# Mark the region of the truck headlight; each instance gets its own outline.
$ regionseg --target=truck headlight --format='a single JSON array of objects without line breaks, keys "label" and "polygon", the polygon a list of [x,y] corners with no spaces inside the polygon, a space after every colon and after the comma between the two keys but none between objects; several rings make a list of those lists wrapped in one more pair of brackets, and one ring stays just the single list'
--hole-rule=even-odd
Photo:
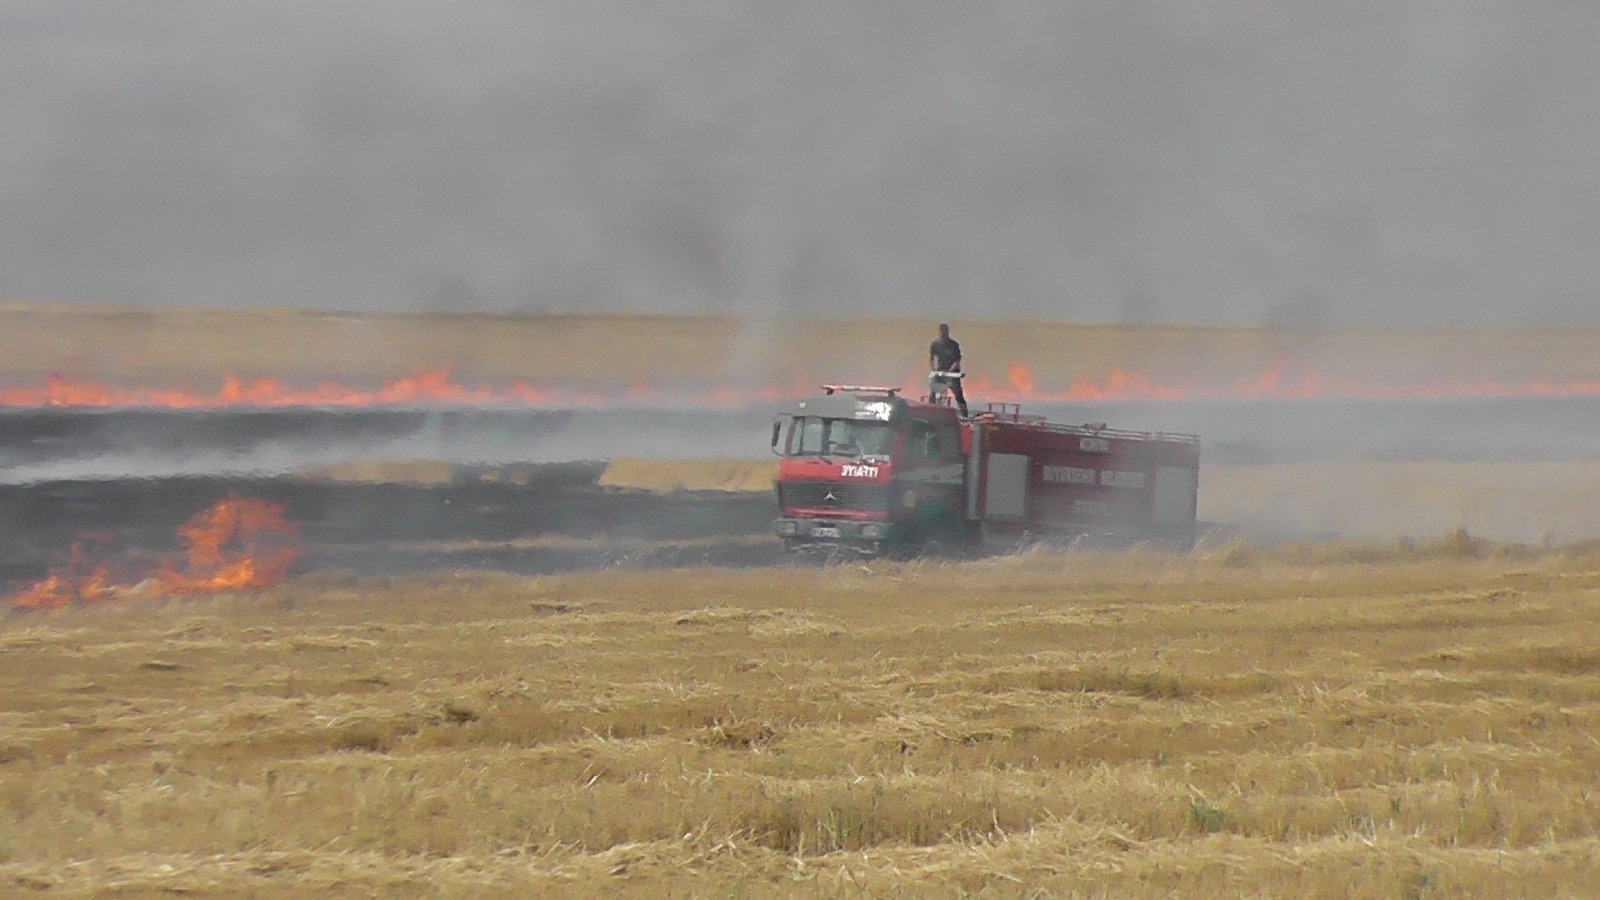
[{"label": "truck headlight", "polygon": [[781,536],[792,536],[798,534],[798,523],[792,520],[778,520],[776,523],[776,533]]},{"label": "truck headlight", "polygon": [[885,525],[877,523],[868,523],[862,525],[860,529],[860,537],[867,539],[879,539],[883,538],[885,531]]}]

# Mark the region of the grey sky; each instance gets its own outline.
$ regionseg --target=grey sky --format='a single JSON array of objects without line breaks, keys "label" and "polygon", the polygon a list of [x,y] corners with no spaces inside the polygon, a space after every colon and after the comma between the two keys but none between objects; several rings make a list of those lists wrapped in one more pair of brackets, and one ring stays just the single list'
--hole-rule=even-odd
[{"label": "grey sky", "polygon": [[1577,2],[1131,2],[602,2],[404,2],[400,0],[0,0],[0,298],[128,304],[273,305],[342,309],[717,312],[826,317],[857,315],[1315,324],[1552,323],[1600,320],[1600,4]]}]

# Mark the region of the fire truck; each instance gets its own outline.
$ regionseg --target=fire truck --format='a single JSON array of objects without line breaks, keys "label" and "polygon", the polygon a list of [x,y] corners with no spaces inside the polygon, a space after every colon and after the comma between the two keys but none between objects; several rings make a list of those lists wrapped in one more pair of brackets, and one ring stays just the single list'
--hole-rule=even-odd
[{"label": "fire truck", "polygon": [[985,410],[964,419],[936,393],[916,400],[902,397],[900,388],[844,384],[823,386],[823,394],[796,401],[773,421],[771,443],[780,458],[776,487],[779,515],[774,530],[790,550],[844,551],[866,555],[970,550],[986,545],[1083,540],[1146,540],[1187,547],[1195,538],[1200,440],[1197,435],[1123,430],[1096,423],[1069,426],[1022,413],[1018,403],[988,403]]}]

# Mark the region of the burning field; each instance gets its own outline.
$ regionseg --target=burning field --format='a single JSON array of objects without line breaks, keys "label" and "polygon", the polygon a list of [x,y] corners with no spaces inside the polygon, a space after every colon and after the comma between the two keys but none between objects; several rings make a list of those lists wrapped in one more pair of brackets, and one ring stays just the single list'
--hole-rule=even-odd
[{"label": "burning field", "polygon": [[1029,551],[964,562],[787,565],[770,535],[769,406],[839,372],[905,383],[928,339],[919,324],[748,323],[729,320],[415,318],[172,311],[134,314],[0,309],[0,578],[9,611],[0,630],[0,886],[55,895],[360,896],[963,895],[1575,896],[1596,893],[1599,741],[1600,384],[1582,333],[1296,334],[1241,330],[957,326],[970,355],[995,361],[973,396],[1022,402],[1055,418],[1205,434],[1199,514],[1215,527],[1190,554]]},{"label": "burning field", "polygon": [[166,597],[261,587],[313,571],[367,575],[479,568],[526,574],[623,566],[770,565],[779,561],[778,547],[765,535],[773,512],[769,492],[686,489],[663,493],[598,484],[609,467],[603,463],[571,463],[476,470],[431,464],[344,466],[287,477],[201,476],[0,484],[0,586],[15,608],[34,609],[148,596]]},{"label": "burning field", "polygon": [[[35,609],[135,596],[260,587],[311,571],[367,575],[477,567],[530,574],[618,565],[773,564],[769,456],[763,441],[773,405],[810,391],[825,371],[914,386],[925,335],[909,322],[808,323],[636,317],[355,316],[281,311],[122,311],[13,306],[0,309],[0,588],[16,608]],[[1493,540],[1548,547],[1600,537],[1600,385],[1582,329],[1439,330],[1423,333],[972,323],[960,329],[975,365],[968,393],[1069,421],[1204,434],[1199,516],[1213,530],[1262,542],[1321,538],[1416,541],[1458,531]]]},{"label": "burning field", "polygon": [[302,554],[297,527],[285,518],[282,507],[258,499],[231,495],[195,515],[177,529],[185,550],[179,557],[162,562],[152,573],[130,578],[118,573],[114,563],[97,561],[89,539],[73,544],[67,565],[18,593],[12,603],[21,610],[56,609],[72,604],[92,604],[148,593],[171,597],[258,589],[281,584]]}]

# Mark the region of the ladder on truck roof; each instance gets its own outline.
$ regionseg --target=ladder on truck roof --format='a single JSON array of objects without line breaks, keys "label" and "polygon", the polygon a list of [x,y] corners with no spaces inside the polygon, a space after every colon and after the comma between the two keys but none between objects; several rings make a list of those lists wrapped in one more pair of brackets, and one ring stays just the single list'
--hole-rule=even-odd
[{"label": "ladder on truck roof", "polygon": [[1145,431],[1111,428],[1104,423],[1088,423],[1077,425],[1050,422],[1042,415],[1021,414],[1020,403],[988,402],[986,410],[972,418],[975,423],[991,422],[1059,433],[1106,437],[1124,439],[1169,441],[1181,443],[1200,444],[1201,437],[1195,434]]}]

